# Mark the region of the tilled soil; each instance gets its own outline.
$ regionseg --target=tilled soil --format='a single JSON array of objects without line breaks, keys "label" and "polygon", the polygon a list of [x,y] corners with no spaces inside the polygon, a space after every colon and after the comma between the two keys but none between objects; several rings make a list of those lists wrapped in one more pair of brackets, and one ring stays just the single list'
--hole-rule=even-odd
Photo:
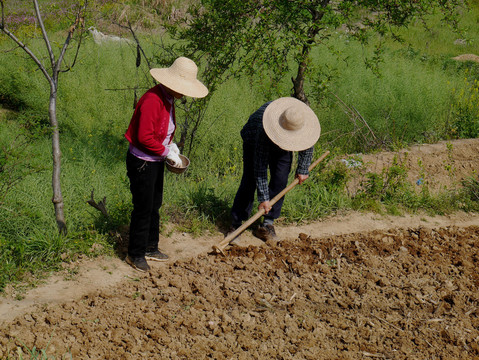
[{"label": "tilled soil", "polygon": [[180,260],[124,282],[118,287],[89,294],[78,300],[45,307],[22,315],[4,326],[0,334],[0,358],[13,358],[20,349],[43,349],[57,358],[94,359],[479,359],[479,276],[477,270],[479,259],[479,226],[451,227],[437,228],[399,228],[316,238],[301,233],[297,239],[258,246],[239,247],[229,250],[225,256],[205,254],[186,260]]}]

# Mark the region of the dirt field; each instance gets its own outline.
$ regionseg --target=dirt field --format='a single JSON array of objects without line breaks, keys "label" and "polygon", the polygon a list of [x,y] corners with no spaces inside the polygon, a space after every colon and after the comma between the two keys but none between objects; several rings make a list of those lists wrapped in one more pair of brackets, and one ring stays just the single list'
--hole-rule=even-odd
[{"label": "dirt field", "polygon": [[[0,358],[18,358],[19,349],[46,349],[46,353],[56,358],[75,359],[479,359],[479,277],[477,270],[479,259],[479,214],[461,214],[432,217],[423,215],[395,217],[353,213],[335,216],[317,223],[277,228],[283,242],[266,244],[252,237],[249,231],[243,233],[241,246],[230,250],[225,257],[208,254],[212,246],[220,241],[224,235],[217,233],[195,239],[186,234],[175,234],[159,242],[172,259],[169,263],[153,264],[151,274],[142,274],[134,271],[118,258],[89,260],[73,265],[78,267],[74,279],[65,279],[66,272],[53,277],[45,284],[27,293],[22,301],[13,300],[14,294],[4,298],[0,306]],[[433,179],[441,184],[460,180],[459,169],[452,178],[447,161],[462,169],[477,169],[478,141],[454,143],[453,152],[447,151],[446,144],[422,158],[434,173]],[[375,167],[389,155],[379,154],[368,162]],[[469,161],[463,168],[461,159],[468,157]]]}]

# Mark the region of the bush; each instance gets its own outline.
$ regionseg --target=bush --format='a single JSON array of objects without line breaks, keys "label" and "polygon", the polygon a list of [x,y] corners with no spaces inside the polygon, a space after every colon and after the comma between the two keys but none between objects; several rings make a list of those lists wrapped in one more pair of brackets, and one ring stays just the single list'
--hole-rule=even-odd
[{"label": "bush", "polygon": [[469,79],[467,76],[469,71],[466,71],[466,76],[464,79],[464,87],[461,89],[453,89],[452,94],[453,99],[451,107],[450,123],[448,124],[447,133],[453,138],[475,138],[479,136],[479,83],[478,79]]}]

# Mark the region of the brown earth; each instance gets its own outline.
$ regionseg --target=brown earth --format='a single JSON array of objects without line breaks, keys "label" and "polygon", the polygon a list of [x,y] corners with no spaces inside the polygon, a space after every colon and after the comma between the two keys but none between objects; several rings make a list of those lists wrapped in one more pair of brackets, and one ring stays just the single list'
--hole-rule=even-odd
[{"label": "brown earth", "polygon": [[[153,263],[150,274],[137,273],[118,258],[85,259],[77,264],[66,265],[69,269],[50,278],[48,282],[28,292],[18,301],[13,293],[2,299],[0,306],[0,359],[7,359],[30,358],[31,349],[41,350],[57,359],[416,359],[479,359],[479,277],[477,270],[479,259],[479,214],[456,213],[446,216],[407,215],[395,217],[372,214],[350,213],[336,215],[319,222],[276,228],[282,242],[265,244],[252,236],[249,230],[242,235],[240,247],[232,248],[223,256],[209,254],[211,247],[224,237],[221,233],[207,234],[198,239],[179,232],[161,240],[160,245],[172,258],[168,263]],[[478,140],[469,140],[408,148],[411,181],[415,184],[419,176],[437,183],[439,187],[457,184],[477,168]],[[395,154],[382,153],[358,157],[371,169],[377,171],[390,162]],[[418,159],[427,166],[414,167]]]},{"label": "brown earth", "polygon": [[381,173],[382,169],[387,169],[396,163],[407,168],[407,177],[410,183],[417,187],[426,186],[432,191],[437,191],[460,186],[462,180],[471,176],[477,176],[477,171],[479,168],[479,139],[464,139],[466,140],[444,141],[434,144],[424,144],[412,146],[406,149],[402,149],[396,152],[382,152],[377,154],[359,155],[352,155],[343,159],[349,162],[350,166],[355,164],[350,161],[356,159],[366,166],[351,169],[358,175],[350,183],[350,189],[357,189],[364,177],[362,176],[367,172]]},{"label": "brown earth", "polygon": [[478,56],[474,54],[464,54],[451,58],[458,61],[468,61],[479,62],[479,56]]}]

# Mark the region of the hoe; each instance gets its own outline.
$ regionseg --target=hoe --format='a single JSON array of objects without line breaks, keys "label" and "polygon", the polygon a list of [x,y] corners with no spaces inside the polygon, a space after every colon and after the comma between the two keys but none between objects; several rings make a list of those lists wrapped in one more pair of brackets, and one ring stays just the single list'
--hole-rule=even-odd
[{"label": "hoe", "polygon": [[[264,209],[261,209],[250,218],[233,232],[228,235],[220,242],[212,247],[213,249],[213,253],[225,255],[223,251],[228,245],[231,241],[239,235],[258,219],[264,214]],[[298,179],[294,179],[291,183],[271,200],[270,201],[271,206],[273,205],[300,182]],[[310,172],[322,161],[328,156],[330,152],[326,151],[325,153],[310,165],[308,169]]]}]

